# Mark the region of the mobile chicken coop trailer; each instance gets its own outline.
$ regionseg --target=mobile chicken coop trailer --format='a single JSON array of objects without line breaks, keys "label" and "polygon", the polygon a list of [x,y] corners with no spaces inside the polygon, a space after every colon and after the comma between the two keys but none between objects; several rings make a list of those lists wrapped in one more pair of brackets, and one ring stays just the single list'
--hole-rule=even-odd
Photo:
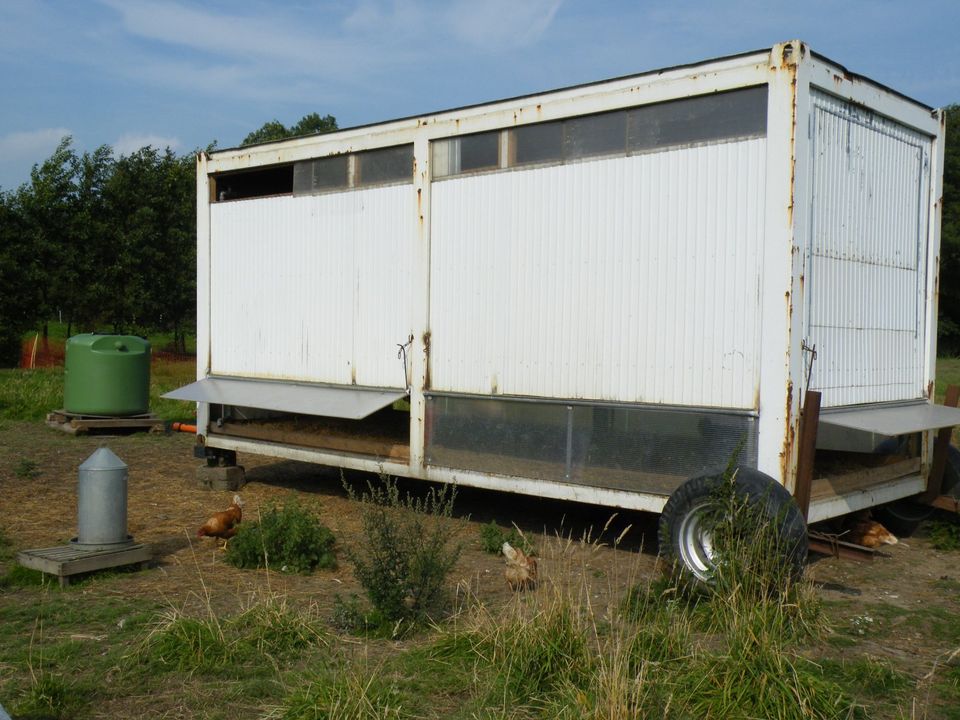
[{"label": "mobile chicken coop trailer", "polygon": [[960,423],[960,411],[932,405],[944,114],[848,71],[794,40],[763,51],[315,136],[203,154],[198,159],[198,381],[167,396],[198,401],[198,438],[209,458],[247,452],[436,481],[665,513],[661,530],[688,567],[701,574],[712,562],[711,538],[700,522],[703,489],[689,479],[715,474],[738,448],[745,479],[775,487],[779,503],[797,489],[801,408],[807,389],[822,394],[815,471],[807,518],[811,523],[927,491],[936,429]]}]

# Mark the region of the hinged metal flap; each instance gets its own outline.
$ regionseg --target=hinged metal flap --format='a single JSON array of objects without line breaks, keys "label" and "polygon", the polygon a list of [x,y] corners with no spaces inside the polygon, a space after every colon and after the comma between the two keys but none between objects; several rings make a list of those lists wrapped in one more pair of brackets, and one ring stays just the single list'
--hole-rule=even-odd
[{"label": "hinged metal flap", "polygon": [[960,408],[955,408],[923,402],[910,404],[887,406],[874,406],[851,409],[834,409],[822,411],[819,420],[820,425],[826,425],[863,431],[888,436],[902,435],[927,430],[960,425]]},{"label": "hinged metal flap", "polygon": [[164,398],[248,407],[286,412],[351,419],[361,419],[408,395],[405,390],[365,388],[350,386],[317,385],[286,382],[213,377],[208,377],[163,395]]}]

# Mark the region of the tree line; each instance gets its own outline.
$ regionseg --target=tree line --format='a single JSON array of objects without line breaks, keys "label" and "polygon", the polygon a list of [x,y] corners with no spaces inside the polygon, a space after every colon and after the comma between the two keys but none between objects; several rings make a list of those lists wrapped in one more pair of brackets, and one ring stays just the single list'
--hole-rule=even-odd
[{"label": "tree line", "polygon": [[[18,364],[21,338],[26,331],[46,328],[47,320],[63,318],[70,333],[96,330],[139,333],[170,332],[183,352],[186,335],[194,329],[196,301],[196,202],[194,154],[179,156],[171,151],[147,147],[117,158],[108,145],[79,154],[69,137],[65,137],[50,157],[32,169],[29,181],[15,190],[0,193],[0,367]],[[941,353],[960,354],[960,104],[947,107],[941,259],[939,346]],[[336,118],[311,113],[289,128],[274,119],[245,137],[243,145],[336,130]]]},{"label": "tree line", "polygon": [[[64,137],[50,156],[31,170],[30,180],[14,190],[0,193],[0,367],[18,364],[23,333],[37,329],[46,336],[49,320],[62,318],[69,334],[92,331],[145,334],[156,332],[171,333],[179,350],[184,353],[186,336],[195,326],[196,296],[196,186],[194,153],[179,156],[169,149],[161,150],[148,146],[118,158],[108,144],[80,154],[69,137]],[[311,113],[289,128],[274,119],[244,138],[243,145],[332,130],[337,128],[335,118]]]}]

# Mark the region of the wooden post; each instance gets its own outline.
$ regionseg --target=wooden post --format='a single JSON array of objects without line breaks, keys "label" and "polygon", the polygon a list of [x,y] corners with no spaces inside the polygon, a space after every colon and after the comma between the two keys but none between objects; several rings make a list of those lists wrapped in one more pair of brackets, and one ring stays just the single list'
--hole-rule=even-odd
[{"label": "wooden post", "polygon": [[[920,502],[931,503],[940,496],[943,482],[943,478],[946,467],[947,455],[953,428],[948,426],[939,430],[935,440],[933,457],[927,480],[927,489],[919,498]],[[960,387],[953,385],[947,387],[944,405],[950,407],[957,407],[960,400]]]},{"label": "wooden post", "polygon": [[794,497],[804,518],[808,516],[812,485],[821,399],[821,393],[817,391],[806,391],[801,416],[799,435],[799,447],[797,469],[794,493]]}]

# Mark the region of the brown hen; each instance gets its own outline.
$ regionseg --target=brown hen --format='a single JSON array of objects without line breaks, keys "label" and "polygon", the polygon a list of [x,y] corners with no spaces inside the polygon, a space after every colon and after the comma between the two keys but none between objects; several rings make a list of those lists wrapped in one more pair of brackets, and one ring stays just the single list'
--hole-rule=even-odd
[{"label": "brown hen", "polygon": [[236,526],[241,522],[243,503],[239,495],[234,495],[233,502],[228,509],[214,514],[197,531],[197,538],[206,536],[219,538],[227,540],[235,535],[237,531]]}]

